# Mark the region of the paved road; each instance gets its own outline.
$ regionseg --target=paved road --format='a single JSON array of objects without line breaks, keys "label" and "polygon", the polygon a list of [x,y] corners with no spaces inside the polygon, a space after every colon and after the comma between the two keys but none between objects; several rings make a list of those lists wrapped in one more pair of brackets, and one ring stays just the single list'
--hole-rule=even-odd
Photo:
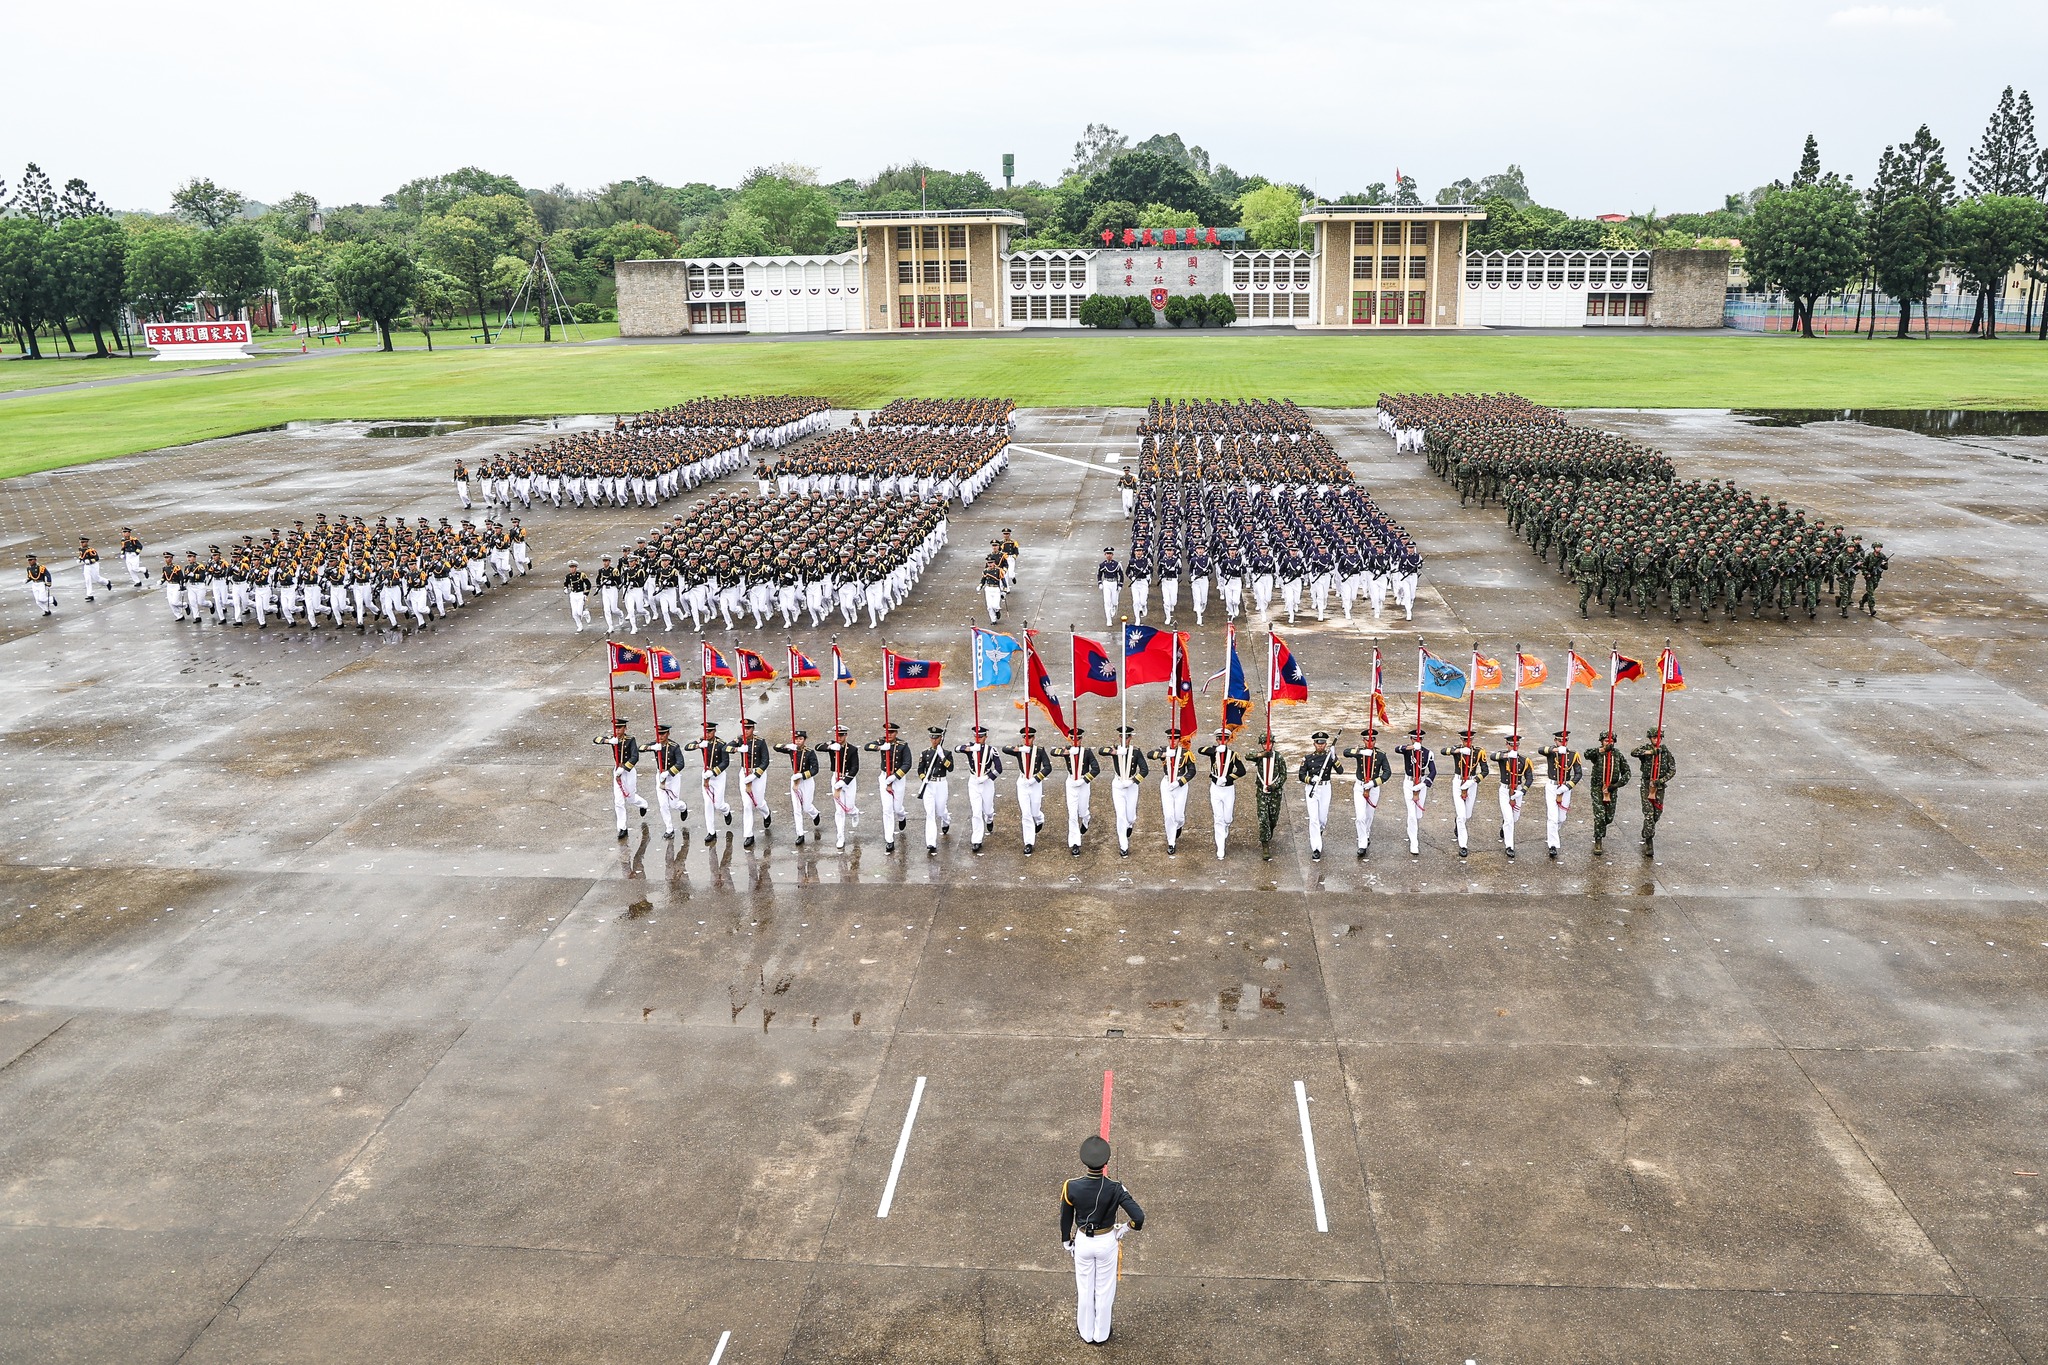
[{"label": "paved road", "polygon": [[[1895,559],[1882,620],[1580,623],[1570,591],[1507,535],[1497,512],[1466,508],[1355,413],[1328,419],[1363,481],[1429,555],[1416,621],[1378,627],[1394,661],[1419,632],[1448,651],[1519,644],[1559,664],[1565,639],[1653,654],[1671,634],[1691,684],[1670,709],[1683,771],[1654,863],[1617,838],[1596,862],[1577,823],[1562,862],[1500,856],[1486,805],[1466,864],[1434,810],[1415,861],[1382,829],[1369,864],[1344,854],[1310,863],[1296,794],[1273,863],[1257,861],[1248,806],[1229,860],[1214,861],[1199,799],[1180,856],[1166,857],[1148,799],[1134,858],[1116,858],[1104,792],[1088,849],[1021,857],[1009,790],[984,855],[965,849],[963,797],[940,858],[882,853],[873,813],[846,854],[792,846],[784,818],[755,852],[637,829],[621,848],[591,744],[605,713],[596,635],[568,630],[558,566],[630,540],[653,515],[535,510],[536,574],[423,632],[268,632],[173,625],[154,592],[85,605],[69,587],[55,620],[0,602],[0,1114],[0,1361],[707,1359],[730,1331],[724,1361],[1043,1361],[1081,1357],[1052,1201],[1113,1071],[1115,1164],[1152,1216],[1127,1242],[1112,1358],[1136,1361],[2047,1360],[2048,921],[2042,840],[2048,503],[2024,438],[1982,449],[1852,425],[1756,431],[1717,413],[1605,418],[1666,448],[1686,475],[1732,474],[1885,540]],[[0,483],[8,559],[134,523],[154,555],[323,511],[441,516],[453,458],[540,437],[515,428],[383,441],[334,430],[257,435]],[[1110,475],[1079,468],[1131,444],[1133,412],[1032,412],[1011,470],[953,525],[952,546],[890,625],[891,643],[964,669],[979,541],[1007,524],[1024,542],[1023,586],[1004,625],[1101,626],[1087,565],[1122,533]],[[1275,716],[1283,747],[1363,721],[1366,620],[1295,626],[1314,701]],[[845,699],[857,732],[878,722],[877,640],[841,636],[865,683]],[[957,685],[894,706],[962,740],[970,699]],[[886,1219],[875,1217],[918,1078],[926,1084]],[[1317,1231],[1295,1084],[1305,1096],[1329,1231]],[[1205,673],[1223,648],[1214,614],[1191,644]],[[1551,727],[1555,689],[1529,697],[1524,729]],[[1641,728],[1655,696],[1624,694],[1623,722]],[[1148,733],[1165,722],[1154,688],[1133,709]],[[1018,713],[994,692],[982,704],[1001,735]],[[1508,702],[1488,694],[1481,726],[1498,734]],[[830,699],[798,697],[815,734]]]}]

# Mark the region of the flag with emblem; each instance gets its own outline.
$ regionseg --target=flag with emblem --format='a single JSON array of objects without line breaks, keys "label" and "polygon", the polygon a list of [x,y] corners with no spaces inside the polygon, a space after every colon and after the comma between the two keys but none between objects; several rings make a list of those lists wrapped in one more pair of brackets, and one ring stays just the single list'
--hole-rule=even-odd
[{"label": "flag with emblem", "polygon": [[1658,670],[1664,691],[1685,690],[1686,684],[1673,648],[1666,647],[1660,654],[1658,660]]},{"label": "flag with emblem", "polygon": [[609,672],[614,675],[622,673],[647,673],[649,665],[646,651],[613,641],[608,641]]},{"label": "flag with emblem", "polygon": [[855,677],[845,661],[838,646],[834,645],[832,649],[832,653],[834,672],[834,681],[851,687],[857,685]]},{"label": "flag with emblem", "polygon": [[1123,652],[1126,688],[1169,681],[1173,673],[1174,655],[1174,632],[1138,625],[1126,625],[1123,629]]},{"label": "flag with emblem", "polygon": [[754,651],[736,646],[734,652],[739,671],[739,681],[743,683],[773,681],[777,676],[776,670],[760,655]]},{"label": "flag with emblem", "polygon": [[657,682],[676,681],[681,679],[683,675],[679,658],[672,651],[656,646],[647,651],[651,678]]},{"label": "flag with emblem", "polygon": [[712,679],[731,683],[736,679],[732,666],[716,648],[707,642],[703,646],[702,671],[703,675]]},{"label": "flag with emblem", "polygon": [[1195,734],[1198,723],[1193,700],[1194,692],[1187,648],[1187,632],[1176,632],[1174,672],[1169,684],[1174,705],[1174,723],[1184,737]]},{"label": "flag with emblem", "polygon": [[1506,678],[1503,667],[1499,660],[1475,652],[1473,684],[1475,690],[1491,690],[1500,688]]},{"label": "flag with emblem", "polygon": [[1419,647],[1418,693],[1441,696],[1454,701],[1464,697],[1468,679],[1463,670],[1433,654],[1425,648]]},{"label": "flag with emblem", "polygon": [[1591,664],[1573,650],[1569,654],[1569,686],[1592,688],[1597,685],[1597,673]]},{"label": "flag with emblem", "polygon": [[1611,657],[1611,684],[1628,681],[1640,680],[1644,675],[1644,667],[1641,661],[1621,654],[1616,650]]},{"label": "flag with emblem", "polygon": [[1227,660],[1224,668],[1208,679],[1204,686],[1205,694],[1208,682],[1224,679],[1226,683],[1223,694],[1221,727],[1233,739],[1248,718],[1252,703],[1244,670],[1235,643],[1235,625],[1228,629]]},{"label": "flag with emblem", "polygon": [[890,652],[885,652],[885,691],[918,690],[933,690],[942,686],[942,662],[910,658]]},{"label": "flag with emblem", "polygon": [[1087,637],[1073,635],[1073,658],[1074,690],[1076,697],[1087,695],[1114,697],[1118,695],[1118,671],[1109,654],[1102,644]]},{"label": "flag with emblem", "polygon": [[1061,701],[1053,687],[1052,679],[1033,643],[1027,639],[1026,652],[1027,688],[1028,704],[1037,704],[1063,737],[1071,738],[1072,730]]},{"label": "flag with emblem", "polygon": [[1530,654],[1518,652],[1516,656],[1517,678],[1517,689],[1534,689],[1547,681],[1547,668],[1541,659]]},{"label": "flag with emblem", "polygon": [[788,657],[787,662],[788,676],[791,682],[822,680],[822,673],[818,666],[800,651],[791,646],[787,650]]},{"label": "flag with emblem", "polygon": [[1023,649],[1015,638],[1006,634],[971,628],[971,641],[973,648],[973,670],[972,685],[975,690],[1010,685],[1013,681],[1012,657]]},{"label": "flag with emblem", "polygon": [[1271,654],[1269,681],[1269,701],[1286,704],[1298,704],[1308,701],[1309,685],[1304,671],[1286,643],[1276,632],[1269,632],[1269,643]]}]

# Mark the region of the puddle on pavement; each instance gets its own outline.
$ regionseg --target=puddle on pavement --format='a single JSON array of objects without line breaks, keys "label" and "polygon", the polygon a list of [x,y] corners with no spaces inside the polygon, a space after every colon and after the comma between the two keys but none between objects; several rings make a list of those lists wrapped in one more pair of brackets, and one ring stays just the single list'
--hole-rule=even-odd
[{"label": "puddle on pavement", "polygon": [[1815,423],[1850,422],[1944,438],[2048,436],[2048,410],[1845,409],[1754,408],[1733,410],[1733,415],[1759,427],[1800,427]]}]

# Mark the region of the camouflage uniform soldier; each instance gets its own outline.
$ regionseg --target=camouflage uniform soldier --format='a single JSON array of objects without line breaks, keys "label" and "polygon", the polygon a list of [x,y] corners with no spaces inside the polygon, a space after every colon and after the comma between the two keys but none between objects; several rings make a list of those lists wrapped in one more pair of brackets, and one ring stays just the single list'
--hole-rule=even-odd
[{"label": "camouflage uniform soldier", "polygon": [[1599,595],[1602,562],[1599,550],[1590,543],[1582,543],[1572,561],[1572,569],[1579,588],[1579,607],[1582,617],[1588,616],[1588,603]]},{"label": "camouflage uniform soldier", "polygon": [[1882,575],[1889,568],[1889,558],[1884,554],[1882,542],[1876,542],[1864,557],[1861,566],[1864,583],[1861,599],[1858,605],[1870,615],[1874,617],[1876,613],[1875,593]]},{"label": "camouflage uniform soldier", "polygon": [[1282,804],[1283,790],[1289,774],[1286,760],[1272,745],[1271,735],[1264,736],[1262,752],[1253,764],[1260,842],[1263,858],[1271,860],[1271,841],[1279,820]]},{"label": "camouflage uniform soldier", "polygon": [[1609,730],[1601,735],[1599,746],[1586,755],[1591,774],[1591,799],[1593,807],[1593,837],[1592,852],[1597,856],[1604,856],[1603,838],[1605,833],[1615,820],[1620,790],[1629,783],[1631,776],[1629,760],[1615,747],[1615,734]]},{"label": "camouflage uniform soldier", "polygon": [[1655,828],[1662,813],[1665,787],[1677,772],[1677,765],[1670,749],[1663,743],[1657,730],[1651,729],[1645,742],[1634,749],[1631,754],[1637,761],[1642,780],[1639,788],[1642,810],[1642,852],[1645,857],[1653,856]]},{"label": "camouflage uniform soldier", "polygon": [[1834,568],[1836,584],[1836,603],[1841,618],[1847,618],[1854,595],[1855,580],[1861,569],[1865,552],[1860,534],[1852,537],[1850,543],[1839,551]]}]

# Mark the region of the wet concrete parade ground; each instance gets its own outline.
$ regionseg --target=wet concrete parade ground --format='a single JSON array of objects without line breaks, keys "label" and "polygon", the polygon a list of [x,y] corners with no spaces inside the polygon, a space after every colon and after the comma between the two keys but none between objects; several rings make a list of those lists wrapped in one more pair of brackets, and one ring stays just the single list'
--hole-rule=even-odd
[{"label": "wet concrete parade ground", "polygon": [[[1272,862],[1259,859],[1248,791],[1221,862],[1198,788],[1178,855],[1167,857],[1149,785],[1131,858],[1118,858],[1106,790],[1081,857],[1068,856],[1056,782],[1036,855],[1024,858],[1009,776],[978,856],[955,781],[952,834],[927,858],[917,822],[889,854],[869,773],[846,851],[776,823],[751,851],[695,810],[672,843],[653,816],[614,838],[601,631],[573,631],[560,579],[722,485],[656,510],[533,509],[534,573],[421,630],[175,624],[159,591],[130,591],[113,547],[130,524],[155,558],[333,512],[453,517],[452,462],[539,440],[535,425],[368,436],[360,424],[272,431],[0,483],[0,684],[0,1361],[1353,1362],[2048,1361],[2048,592],[2048,435],[1918,432],[1845,421],[1771,427],[1720,412],[1579,414],[1666,451],[1683,478],[1730,476],[1886,544],[1878,618],[1580,621],[1571,585],[1354,411],[1321,413],[1320,425],[1426,557],[1414,619],[1284,623],[1312,698],[1273,717],[1280,747],[1296,761],[1318,727],[1357,742],[1376,638],[1397,723],[1412,705],[1416,636],[1446,657],[1523,648],[1562,679],[1565,644],[1652,660],[1669,636],[1689,685],[1668,700],[1676,779],[1652,860],[1638,853],[1635,787],[1599,860],[1581,809],[1549,862],[1538,811],[1508,862],[1483,792],[1469,860],[1455,856],[1448,801],[1431,805],[1416,858],[1389,816],[1359,862],[1342,782],[1326,859],[1310,861],[1299,787],[1290,785]],[[1007,473],[951,521],[951,543],[882,632],[838,632],[861,684],[842,697],[856,739],[878,733],[880,643],[946,663],[946,688],[891,699],[908,735],[968,738],[967,643],[982,548],[1006,526],[1024,547],[1003,629],[1033,628],[1062,680],[1069,627],[1104,634],[1092,562],[1125,539],[1113,457],[1135,450],[1136,410],[1026,411]],[[1079,1142],[1108,1115],[1117,1175],[1148,1214],[1124,1246],[1112,1341],[1082,1344],[1055,1209]],[[119,587],[86,604],[65,550],[88,533]],[[24,553],[55,560],[60,606],[43,619],[19,586]],[[826,657],[832,630],[775,626],[740,643]],[[1637,743],[1658,701],[1650,681],[1621,688],[1617,731]],[[1189,642],[1198,682],[1222,665],[1223,620],[1213,609]],[[1132,697],[1141,740],[1161,743],[1168,706],[1158,686]],[[1523,696],[1525,734],[1557,728],[1557,683]],[[1016,688],[982,694],[983,720],[1013,744]],[[1574,740],[1596,738],[1605,688],[1573,694]],[[747,694],[775,740],[789,723],[781,684]],[[831,722],[830,693],[802,688],[796,707],[814,738]],[[1478,699],[1483,744],[1507,727],[1507,692]],[[1450,744],[1464,706],[1429,702],[1432,741]],[[1113,743],[1115,702],[1087,701],[1090,738]],[[694,695],[663,692],[663,717],[694,722]],[[1240,631],[1256,690],[1264,622]],[[696,662],[696,636],[647,637]],[[644,736],[647,693],[620,698]]]}]

